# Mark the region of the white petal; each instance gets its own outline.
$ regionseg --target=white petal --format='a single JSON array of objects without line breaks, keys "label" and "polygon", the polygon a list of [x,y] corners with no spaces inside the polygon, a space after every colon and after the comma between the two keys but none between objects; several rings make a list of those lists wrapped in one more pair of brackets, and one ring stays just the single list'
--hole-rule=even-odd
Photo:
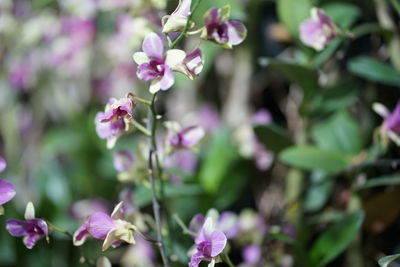
[{"label": "white petal", "polygon": [[28,220],[35,218],[35,210],[32,202],[29,202],[26,207],[25,213],[24,216],[25,219]]},{"label": "white petal", "polygon": [[385,118],[390,115],[390,112],[383,104],[379,103],[374,103],[372,107],[374,111],[382,117]]},{"label": "white petal", "polygon": [[115,207],[111,215],[111,218],[114,220],[123,219],[122,209],[123,201],[122,201],[118,203]]},{"label": "white petal", "polygon": [[160,78],[156,78],[158,79],[154,79],[151,83],[149,89],[150,93],[154,94],[158,92],[160,89]]},{"label": "white petal", "polygon": [[173,68],[177,65],[182,63],[186,56],[186,54],[183,50],[175,49],[171,49],[166,52],[166,56],[165,60],[166,64],[172,68]]},{"label": "white petal", "polygon": [[144,63],[146,63],[150,61],[150,58],[145,54],[147,53],[141,52],[135,52],[133,56],[133,60],[139,65],[140,65]]}]

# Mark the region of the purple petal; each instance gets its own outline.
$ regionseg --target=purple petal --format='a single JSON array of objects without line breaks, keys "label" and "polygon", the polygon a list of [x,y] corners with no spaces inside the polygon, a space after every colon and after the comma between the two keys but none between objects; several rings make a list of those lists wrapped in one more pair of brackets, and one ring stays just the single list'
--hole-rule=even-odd
[{"label": "purple petal", "polygon": [[272,122],[272,116],[270,112],[266,109],[261,109],[254,113],[254,114],[251,119],[252,124],[257,125],[263,125],[268,124]]},{"label": "purple petal", "polygon": [[197,126],[191,126],[182,130],[178,135],[180,135],[181,143],[180,145],[184,147],[191,147],[195,145],[204,137],[205,133],[203,129],[201,127]]},{"label": "purple petal", "polygon": [[211,254],[210,252],[211,257],[214,257],[220,254],[224,249],[226,245],[227,241],[227,239],[225,235],[222,231],[217,230],[213,232],[210,237],[211,243]]},{"label": "purple petal", "polygon": [[203,261],[205,258],[201,252],[196,252],[194,255],[193,254],[189,263],[189,267],[198,267],[202,260]]},{"label": "purple petal", "polygon": [[180,15],[183,16],[188,17],[190,13],[191,4],[192,0],[180,0],[178,5],[174,12],[172,14]]},{"label": "purple petal", "polygon": [[31,233],[33,234],[28,234],[23,240],[23,242],[28,249],[32,249],[37,242],[41,238],[44,236],[36,233]]},{"label": "purple petal", "polygon": [[228,43],[232,45],[237,45],[243,42],[247,35],[247,30],[244,24],[241,22],[237,20],[228,20],[230,21],[226,22],[227,27]]},{"label": "purple petal", "polygon": [[200,214],[196,214],[192,219],[190,222],[189,226],[189,230],[195,233],[198,233],[201,229],[204,224],[205,220],[205,219],[204,215]]},{"label": "purple petal", "polygon": [[142,45],[142,48],[146,55],[151,58],[156,59],[162,60],[164,56],[164,48],[163,43],[160,37],[155,33],[149,33],[145,38]]},{"label": "purple petal", "polygon": [[218,223],[218,229],[224,233],[228,239],[234,238],[238,233],[239,232],[238,217],[235,213],[231,212],[224,212],[220,215]]},{"label": "purple petal", "polygon": [[211,8],[207,14],[206,14],[204,19],[204,23],[206,27],[210,26],[214,24],[218,24],[220,23],[219,18],[219,9],[217,8]]},{"label": "purple petal", "polygon": [[163,76],[160,81],[160,86],[161,90],[166,90],[170,88],[174,83],[175,82],[174,75],[172,70],[169,66],[165,65],[164,75]]},{"label": "purple petal", "polygon": [[160,73],[159,72],[151,63],[146,63],[139,65],[137,69],[137,75],[139,79],[145,81],[149,81],[154,79],[159,76]]},{"label": "purple petal", "polygon": [[198,48],[197,48],[189,54],[186,57],[184,61],[185,65],[188,70],[192,75],[196,76],[200,74],[203,68],[204,63],[202,51]]},{"label": "purple petal", "polygon": [[86,221],[85,223],[80,226],[75,232],[73,236],[73,244],[76,246],[78,246],[82,244],[86,241],[87,237],[89,237],[90,233],[88,231],[88,225]]},{"label": "purple petal", "polygon": [[399,134],[400,132],[400,102],[399,100],[393,112],[385,119],[384,126],[387,129],[395,133]]},{"label": "purple petal", "polygon": [[309,46],[314,46],[317,41],[318,43],[318,38],[323,35],[323,25],[319,22],[309,19],[303,22],[300,26],[300,38],[303,43]]},{"label": "purple petal", "polygon": [[98,112],[95,118],[96,130],[98,136],[103,139],[107,139],[111,137],[113,133],[112,129],[111,128],[111,124],[109,123],[102,122],[102,121],[104,117],[104,113],[102,112]]},{"label": "purple petal", "polygon": [[6,224],[6,228],[7,230],[12,236],[17,237],[23,236],[27,234],[27,222],[14,219],[9,219],[11,220],[7,220]]},{"label": "purple petal", "polygon": [[114,167],[117,171],[122,172],[129,170],[133,167],[134,159],[134,155],[132,152],[125,150],[119,150],[113,153],[113,161]]},{"label": "purple petal", "polygon": [[261,258],[261,247],[257,245],[249,245],[245,247],[242,252],[242,256],[245,263],[252,264],[258,264]]},{"label": "purple petal", "polygon": [[100,239],[105,239],[108,233],[115,228],[115,225],[113,221],[110,216],[102,212],[97,212],[90,216],[88,222],[88,230],[91,235],[95,238]]},{"label": "purple petal", "polygon": [[0,205],[4,204],[12,199],[16,194],[16,192],[14,186],[9,182],[5,180],[1,179],[0,180]]},{"label": "purple petal", "polygon": [[3,172],[6,168],[7,164],[4,158],[0,156],[0,172]]}]

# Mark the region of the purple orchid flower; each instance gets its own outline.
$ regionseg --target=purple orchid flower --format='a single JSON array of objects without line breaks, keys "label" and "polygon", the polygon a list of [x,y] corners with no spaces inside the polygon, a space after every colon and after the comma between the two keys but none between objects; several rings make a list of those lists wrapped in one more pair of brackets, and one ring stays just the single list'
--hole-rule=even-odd
[{"label": "purple orchid flower", "polygon": [[137,71],[137,75],[140,80],[147,81],[152,81],[149,90],[153,94],[161,90],[168,90],[174,84],[175,80],[173,72],[177,65],[181,64],[186,57],[186,53],[184,51],[177,49],[172,49],[164,53],[164,44],[160,37],[155,33],[150,33],[145,38],[142,45],[143,52],[136,52],[133,57],[135,62],[139,65]]},{"label": "purple orchid flower", "polygon": [[316,50],[319,51],[323,50],[330,41],[337,37],[337,32],[335,24],[332,21],[322,10],[314,7],[311,11],[311,18],[304,21],[300,26],[300,38],[302,42],[308,46],[312,47]]},{"label": "purple orchid flower", "polygon": [[193,147],[198,144],[200,140],[204,137],[205,133],[204,129],[198,126],[190,126],[181,130],[174,134],[171,135],[169,139],[169,143],[175,148],[189,148]]},{"label": "purple orchid flower", "polygon": [[261,247],[258,245],[253,244],[245,246],[242,251],[242,256],[245,263],[253,265],[259,263],[261,259],[262,254]]},{"label": "purple orchid flower", "polygon": [[117,247],[123,242],[131,244],[135,244],[135,240],[133,234],[136,229],[134,225],[124,220],[122,211],[123,202],[120,202],[115,208],[110,217],[105,213],[101,212],[97,212],[88,217],[85,223],[78,228],[73,237],[73,242],[75,246],[79,246],[83,244],[89,236],[99,239],[104,240],[102,248],[103,251],[107,250],[110,247]]},{"label": "purple orchid flower", "polygon": [[192,256],[189,263],[189,267],[198,267],[202,261],[210,261],[209,266],[214,266],[216,262],[218,255],[222,253],[227,243],[227,238],[223,232],[219,230],[216,230],[215,225],[212,218],[208,217],[205,222],[197,236],[195,237],[196,251]]},{"label": "purple orchid flower", "polygon": [[129,130],[130,121],[132,118],[132,111],[135,106],[135,104],[129,95],[125,97],[118,100],[114,98],[110,99],[108,104],[106,105],[105,112],[101,112],[97,113],[95,120],[96,126],[96,130],[99,137],[103,139],[107,139],[107,147],[112,148],[118,138]]},{"label": "purple orchid flower", "polygon": [[28,249],[32,249],[37,242],[43,237],[48,237],[48,228],[47,224],[43,219],[39,219],[35,218],[35,213],[33,203],[29,202],[26,207],[25,216],[26,221],[22,221],[14,219],[7,220],[6,227],[7,231],[14,237],[19,237],[23,236],[24,237],[23,241],[25,245]]},{"label": "purple orchid flower", "polygon": [[[12,199],[13,199],[16,194],[15,188],[14,188],[13,184],[8,181],[1,179],[0,180],[0,215],[2,214],[4,210],[3,209],[1,205],[2,205],[8,202]],[[7,164],[4,158],[0,156],[0,172],[3,172],[6,168]]]},{"label": "purple orchid flower", "polygon": [[164,33],[179,32],[183,31],[187,23],[190,12],[191,4],[192,0],[180,0],[178,5],[174,12],[170,15],[165,16],[162,18],[163,28],[162,32]]},{"label": "purple orchid flower", "polygon": [[197,48],[187,55],[181,64],[176,65],[176,71],[183,73],[185,75],[192,80],[197,76],[200,75],[201,72],[204,66],[204,61],[202,51],[198,48]]},{"label": "purple orchid flower", "polygon": [[380,129],[381,133],[383,137],[388,137],[399,146],[400,146],[400,101],[398,101],[396,106],[395,109],[391,112],[383,105],[379,103],[375,103],[373,106],[374,111],[384,118],[384,121]]},{"label": "purple orchid flower", "polygon": [[205,27],[201,34],[201,38],[207,40],[212,41],[225,47],[231,49],[233,46],[238,45],[243,42],[247,35],[247,30],[245,26],[241,21],[235,20],[228,20],[230,15],[230,7],[231,6],[227,5],[221,8],[213,8],[205,15],[204,20]]},{"label": "purple orchid flower", "polygon": [[135,160],[135,156],[132,152],[125,150],[118,150],[113,153],[113,163],[114,167],[118,172],[122,172],[127,171],[133,168],[134,160]]}]

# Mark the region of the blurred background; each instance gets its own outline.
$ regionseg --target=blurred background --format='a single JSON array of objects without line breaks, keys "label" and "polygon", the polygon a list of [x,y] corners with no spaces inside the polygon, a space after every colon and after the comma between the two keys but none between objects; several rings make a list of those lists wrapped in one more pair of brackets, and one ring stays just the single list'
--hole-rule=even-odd
[{"label": "blurred background", "polygon": [[[196,151],[181,151],[163,159],[167,179],[166,194],[169,208],[187,224],[194,215],[215,208],[221,212],[230,211],[238,230],[230,244],[231,257],[236,266],[377,266],[377,258],[400,252],[400,198],[399,149],[381,130],[383,119],[372,110],[373,103],[380,102],[393,111],[400,96],[400,42],[399,21],[400,3],[395,0],[202,0],[193,18],[200,26],[204,13],[211,7],[231,4],[233,18],[242,20],[249,30],[245,43],[232,50],[226,50],[214,44],[189,38],[179,46],[189,51],[200,45],[205,57],[205,66],[199,78],[191,81],[179,73],[174,88],[159,95],[157,108],[164,120],[176,120],[183,126],[200,125],[206,130],[206,136]],[[114,149],[108,150],[104,141],[97,136],[94,121],[96,113],[102,110],[110,97],[120,98],[130,92],[150,100],[148,85],[138,80],[132,54],[139,51],[145,34],[161,31],[161,17],[172,12],[179,2],[172,0],[0,0],[0,153],[9,163],[3,178],[13,182],[17,190],[16,198],[5,206],[5,215],[0,217],[0,266],[58,266],[89,266],[101,255],[107,255],[116,267],[161,266],[155,247],[142,240],[135,246],[124,246],[101,253],[101,242],[91,240],[81,248],[73,247],[69,238],[54,232],[48,245],[43,239],[31,250],[25,249],[20,238],[12,238],[5,229],[5,221],[10,218],[22,218],[26,203],[34,201],[37,216],[73,233],[89,213],[99,210],[110,212],[120,199],[129,204],[133,220],[147,231],[153,224],[150,193],[143,157],[145,135],[134,133],[121,138]],[[299,40],[299,24],[309,17],[312,6],[321,7],[344,32],[320,52],[305,46]],[[173,266],[187,266],[188,254],[194,240],[182,234],[176,221],[172,221],[167,248],[174,261]],[[114,164],[121,150],[133,152],[135,158],[128,167],[119,168]],[[146,107],[139,105],[134,116],[140,119],[146,118]],[[166,131],[160,124],[159,141],[162,147]],[[79,263],[82,257],[88,259],[86,263]]]}]

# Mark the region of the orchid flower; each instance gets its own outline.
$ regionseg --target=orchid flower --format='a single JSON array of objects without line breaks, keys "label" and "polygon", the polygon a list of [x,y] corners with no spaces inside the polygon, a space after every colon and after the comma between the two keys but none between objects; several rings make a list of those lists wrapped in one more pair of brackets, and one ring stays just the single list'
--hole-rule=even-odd
[{"label": "orchid flower", "polygon": [[323,10],[314,7],[311,11],[311,18],[304,21],[300,26],[300,38],[302,42],[308,46],[312,47],[316,50],[319,51],[323,50],[330,41],[337,37],[338,33],[337,32],[336,27],[332,20],[325,14]]},{"label": "orchid flower", "polygon": [[118,138],[129,130],[130,122],[132,118],[132,112],[135,104],[129,95],[125,97],[118,100],[114,98],[110,99],[108,104],[106,105],[105,112],[101,112],[97,113],[95,120],[97,133],[100,138],[107,139],[107,147],[112,148],[115,144]]},{"label": "orchid flower", "polygon": [[191,148],[197,145],[204,136],[205,132],[203,128],[198,126],[190,126],[182,129],[180,125],[176,122],[166,122],[165,125],[168,130],[168,142],[172,147],[176,149],[181,148]]},{"label": "orchid flower", "polygon": [[163,28],[162,32],[164,33],[179,32],[183,31],[188,21],[188,16],[189,18],[191,5],[192,0],[180,0],[178,5],[174,12],[170,15],[167,15],[162,18]]},{"label": "orchid flower", "polygon": [[212,41],[225,47],[231,49],[233,46],[238,45],[243,42],[247,34],[247,30],[245,26],[241,21],[235,20],[229,20],[230,12],[230,7],[231,6],[227,5],[221,8],[213,8],[205,15],[204,20],[205,27],[204,28],[201,35],[201,38],[207,40]]},{"label": "orchid flower", "polygon": [[203,55],[200,49],[198,47],[186,56],[182,63],[177,65],[175,70],[182,73],[192,80],[201,73],[202,70],[204,66],[204,62]]},{"label": "orchid flower", "polygon": [[[2,215],[4,211],[1,205],[2,205],[8,202],[12,199],[13,199],[16,194],[15,188],[14,188],[13,184],[8,181],[1,179],[0,180],[0,215]],[[4,158],[0,156],[0,172],[3,172],[6,168],[7,164]]]},{"label": "orchid flower", "polygon": [[145,38],[142,45],[143,52],[138,52],[133,55],[134,61],[138,64],[137,75],[140,80],[147,81],[151,81],[149,91],[153,94],[161,90],[168,90],[174,84],[175,80],[173,72],[177,66],[183,62],[186,57],[186,53],[184,51],[177,49],[170,49],[164,53],[164,44],[160,37],[155,33],[150,33]]},{"label": "orchid flower", "polygon": [[23,241],[25,245],[28,249],[32,249],[37,242],[43,237],[48,236],[48,228],[47,224],[43,219],[39,219],[35,218],[35,212],[33,204],[29,202],[26,207],[25,216],[24,216],[26,221],[22,221],[14,219],[11,219],[6,222],[6,229],[11,235],[15,237],[19,237],[24,236]]},{"label": "orchid flower", "polygon": [[374,111],[384,118],[384,121],[380,129],[382,136],[386,137],[387,136],[388,137],[399,146],[400,146],[400,102],[399,100],[394,110],[391,112],[383,105],[379,103],[375,103],[373,106]]},{"label": "orchid flower", "polygon": [[99,239],[104,240],[102,248],[103,251],[107,250],[110,247],[117,247],[123,242],[131,244],[135,244],[135,240],[133,234],[136,229],[134,225],[124,220],[123,216],[122,209],[123,202],[120,202],[115,208],[110,217],[105,213],[101,212],[97,212],[88,217],[85,223],[78,228],[73,237],[73,242],[75,246],[79,246],[83,244],[89,236]]}]

